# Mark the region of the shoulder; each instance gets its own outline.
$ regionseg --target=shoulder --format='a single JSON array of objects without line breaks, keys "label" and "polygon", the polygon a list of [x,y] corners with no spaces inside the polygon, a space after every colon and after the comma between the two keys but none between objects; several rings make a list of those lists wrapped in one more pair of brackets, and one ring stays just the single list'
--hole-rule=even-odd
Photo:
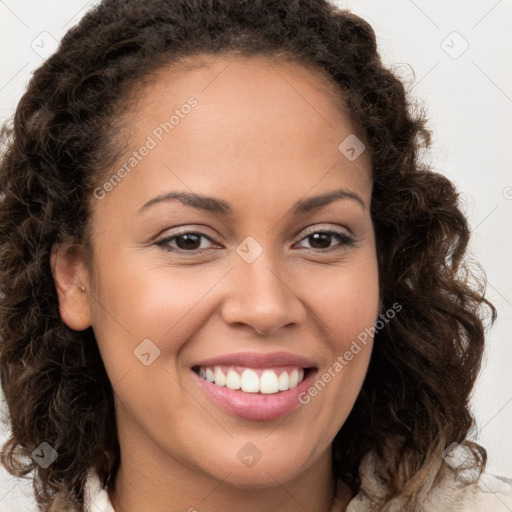
[{"label": "shoulder", "polygon": [[[446,511],[469,512],[512,512],[512,480],[499,476],[484,473],[478,478],[475,473],[471,471],[455,472],[445,468],[440,473],[444,477],[434,485],[434,480],[440,468],[436,468],[425,480],[425,485],[417,494],[420,505],[417,512],[433,512]],[[364,459],[360,469],[361,486],[357,495],[350,503],[345,512],[365,512],[370,509],[372,505],[382,504],[386,489],[379,471],[379,463],[374,453]],[[397,497],[390,504],[389,510],[397,511],[407,509],[405,502]]]},{"label": "shoulder", "polygon": [[449,504],[461,512],[482,512],[486,511],[501,512],[510,512],[512,509],[512,479],[509,479],[484,473],[480,477],[476,482],[466,484],[461,482],[451,481],[439,486],[433,493],[429,506],[425,508],[425,512],[433,512],[440,509],[436,507],[445,506]]}]

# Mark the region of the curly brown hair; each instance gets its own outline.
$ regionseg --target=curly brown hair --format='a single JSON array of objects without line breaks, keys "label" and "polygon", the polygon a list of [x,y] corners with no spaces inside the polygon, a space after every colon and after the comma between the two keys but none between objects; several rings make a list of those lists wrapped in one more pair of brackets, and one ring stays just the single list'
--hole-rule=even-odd
[{"label": "curly brown hair", "polygon": [[[373,174],[372,218],[376,234],[381,301],[384,309],[397,301],[404,309],[376,334],[369,369],[355,406],[333,442],[334,473],[356,492],[361,484],[357,471],[364,456],[373,451],[382,460],[388,493],[380,504],[383,510],[396,496],[408,499],[412,510],[427,471],[439,464],[442,453],[451,442],[463,443],[473,422],[468,400],[479,370],[484,348],[485,314],[495,321],[496,310],[485,297],[485,282],[465,258],[470,233],[454,184],[419,161],[419,151],[431,144],[424,113],[415,108],[398,76],[383,65],[378,54],[374,30],[362,19],[323,0],[106,0],[87,13],[78,24],[66,33],[57,51],[35,71],[10,123],[5,123],[0,134],[4,146],[0,168],[0,371],[13,431],[2,452],[2,464],[18,477],[33,472],[36,499],[42,511],[61,509],[62,504],[82,511],[87,472],[94,469],[104,485],[115,478],[120,458],[112,389],[91,328],[78,332],[65,325],[60,316],[58,298],[50,268],[51,248],[58,242],[86,243],[92,190],[123,150],[115,123],[127,109],[133,91],[162,68],[191,55],[236,54],[288,60],[321,72],[338,89],[370,152]],[[45,440],[60,454],[46,469],[32,461],[31,452]],[[481,472],[486,465],[486,451],[471,442]]]}]

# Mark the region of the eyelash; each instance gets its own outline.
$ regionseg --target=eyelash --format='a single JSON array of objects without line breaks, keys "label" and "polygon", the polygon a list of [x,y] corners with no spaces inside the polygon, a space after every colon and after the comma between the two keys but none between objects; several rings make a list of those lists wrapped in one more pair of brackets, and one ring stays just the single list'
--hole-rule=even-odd
[{"label": "eyelash", "polygon": [[[319,233],[331,236],[337,237],[340,242],[339,246],[335,246],[324,249],[311,249],[315,252],[320,252],[324,253],[342,249],[343,247],[355,245],[355,239],[345,233],[330,229],[320,229],[308,233],[302,238],[299,241],[299,242],[304,240],[315,234]],[[196,254],[200,252],[210,250],[208,249],[202,249],[186,250],[173,247],[169,245],[170,242],[185,235],[194,235],[205,238],[211,242],[214,242],[210,237],[200,232],[194,231],[188,231],[184,230],[173,235],[162,239],[156,242],[155,245],[161,247],[165,250],[171,252],[179,252],[187,254]]]}]

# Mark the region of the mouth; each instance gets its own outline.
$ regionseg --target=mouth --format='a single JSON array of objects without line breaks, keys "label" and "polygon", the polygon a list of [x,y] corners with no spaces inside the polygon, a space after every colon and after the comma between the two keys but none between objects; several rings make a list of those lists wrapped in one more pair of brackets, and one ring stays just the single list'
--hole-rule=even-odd
[{"label": "mouth", "polygon": [[276,419],[291,413],[302,404],[298,397],[310,387],[319,368],[313,361],[293,354],[281,353],[267,354],[239,353],[198,362],[191,367],[200,388],[212,402],[224,412],[239,418],[259,421]]},{"label": "mouth", "polygon": [[272,368],[252,368],[240,366],[216,365],[214,366],[194,366],[192,369],[199,377],[217,386],[226,388],[234,391],[239,390],[244,393],[276,394],[293,389],[303,382],[308,375],[315,368],[306,368],[295,366]]}]

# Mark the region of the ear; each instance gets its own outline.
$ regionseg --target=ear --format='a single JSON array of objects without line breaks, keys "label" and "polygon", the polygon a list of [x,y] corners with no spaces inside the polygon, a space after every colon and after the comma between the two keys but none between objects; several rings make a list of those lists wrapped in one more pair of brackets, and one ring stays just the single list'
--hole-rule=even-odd
[{"label": "ear", "polygon": [[63,322],[69,327],[78,331],[84,330],[91,325],[91,314],[89,301],[90,285],[90,279],[89,272],[85,264],[84,251],[77,245],[55,244],[52,248],[50,260],[52,273],[58,296],[60,313]]}]

